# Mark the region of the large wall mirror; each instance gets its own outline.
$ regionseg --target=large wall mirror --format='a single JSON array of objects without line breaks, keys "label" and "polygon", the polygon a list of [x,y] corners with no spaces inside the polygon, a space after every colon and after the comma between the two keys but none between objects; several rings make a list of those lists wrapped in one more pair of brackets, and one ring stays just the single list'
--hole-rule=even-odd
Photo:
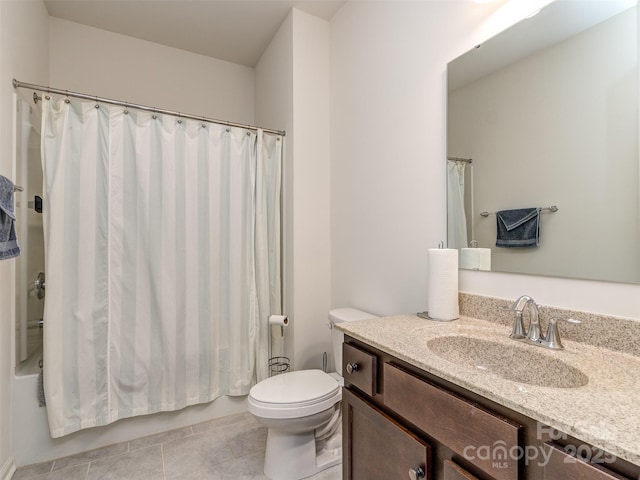
[{"label": "large wall mirror", "polygon": [[[638,74],[637,7],[633,1],[583,1],[559,0],[448,64],[447,150],[448,182],[448,247],[461,249],[460,268],[633,283],[640,283],[640,181],[638,141],[639,80]],[[524,248],[496,248],[498,211],[542,207],[539,219],[539,246]]]}]

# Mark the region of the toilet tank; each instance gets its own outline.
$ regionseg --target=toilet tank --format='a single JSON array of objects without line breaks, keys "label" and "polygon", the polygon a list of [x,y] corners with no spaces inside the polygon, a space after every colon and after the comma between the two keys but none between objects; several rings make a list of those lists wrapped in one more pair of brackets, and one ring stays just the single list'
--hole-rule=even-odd
[{"label": "toilet tank", "polygon": [[340,308],[338,309],[334,309],[329,312],[329,317],[331,329],[332,343],[333,352],[335,367],[336,371],[341,375],[342,355],[342,345],[344,336],[343,332],[335,328],[333,328],[334,324],[345,322],[376,318],[376,315],[353,308]]}]

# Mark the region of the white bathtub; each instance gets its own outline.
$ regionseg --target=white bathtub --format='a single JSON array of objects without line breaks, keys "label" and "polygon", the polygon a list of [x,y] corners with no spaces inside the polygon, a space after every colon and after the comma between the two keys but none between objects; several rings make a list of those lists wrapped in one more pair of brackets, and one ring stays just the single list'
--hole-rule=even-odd
[{"label": "white bathtub", "polygon": [[39,407],[37,397],[37,374],[19,376],[13,375],[12,386],[12,448],[15,461],[17,467],[43,462],[89,450],[177,428],[236,413],[247,411],[246,397],[221,397],[209,404],[195,405],[176,412],[166,412],[120,420],[110,425],[83,430],[54,440],[49,435],[48,422],[45,408]]}]

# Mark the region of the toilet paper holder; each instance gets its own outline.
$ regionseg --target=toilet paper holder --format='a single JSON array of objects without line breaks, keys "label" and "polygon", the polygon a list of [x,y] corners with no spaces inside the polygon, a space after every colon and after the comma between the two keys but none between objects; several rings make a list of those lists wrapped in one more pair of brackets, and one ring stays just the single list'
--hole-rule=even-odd
[{"label": "toilet paper holder", "polygon": [[290,359],[283,355],[272,355],[272,346],[271,327],[275,326],[280,328],[280,338],[284,340],[284,329],[289,325],[289,320],[287,315],[281,315],[275,314],[269,316],[268,320],[269,330],[269,357],[268,362],[269,376],[277,375],[289,371],[290,367]]},{"label": "toilet paper holder", "polygon": [[285,356],[277,356],[269,358],[268,362],[269,372],[270,376],[276,375],[284,373],[288,371],[290,367],[290,359]]}]

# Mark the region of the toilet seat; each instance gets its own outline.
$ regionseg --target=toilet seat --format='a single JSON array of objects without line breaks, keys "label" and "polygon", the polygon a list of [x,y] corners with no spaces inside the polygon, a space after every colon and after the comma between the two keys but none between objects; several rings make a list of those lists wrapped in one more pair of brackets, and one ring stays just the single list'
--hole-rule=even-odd
[{"label": "toilet seat", "polygon": [[341,400],[341,388],[337,380],[328,374],[320,370],[302,370],[282,374],[263,380],[251,388],[248,399],[249,411],[255,415],[267,418],[296,418],[315,414],[331,407]]}]

